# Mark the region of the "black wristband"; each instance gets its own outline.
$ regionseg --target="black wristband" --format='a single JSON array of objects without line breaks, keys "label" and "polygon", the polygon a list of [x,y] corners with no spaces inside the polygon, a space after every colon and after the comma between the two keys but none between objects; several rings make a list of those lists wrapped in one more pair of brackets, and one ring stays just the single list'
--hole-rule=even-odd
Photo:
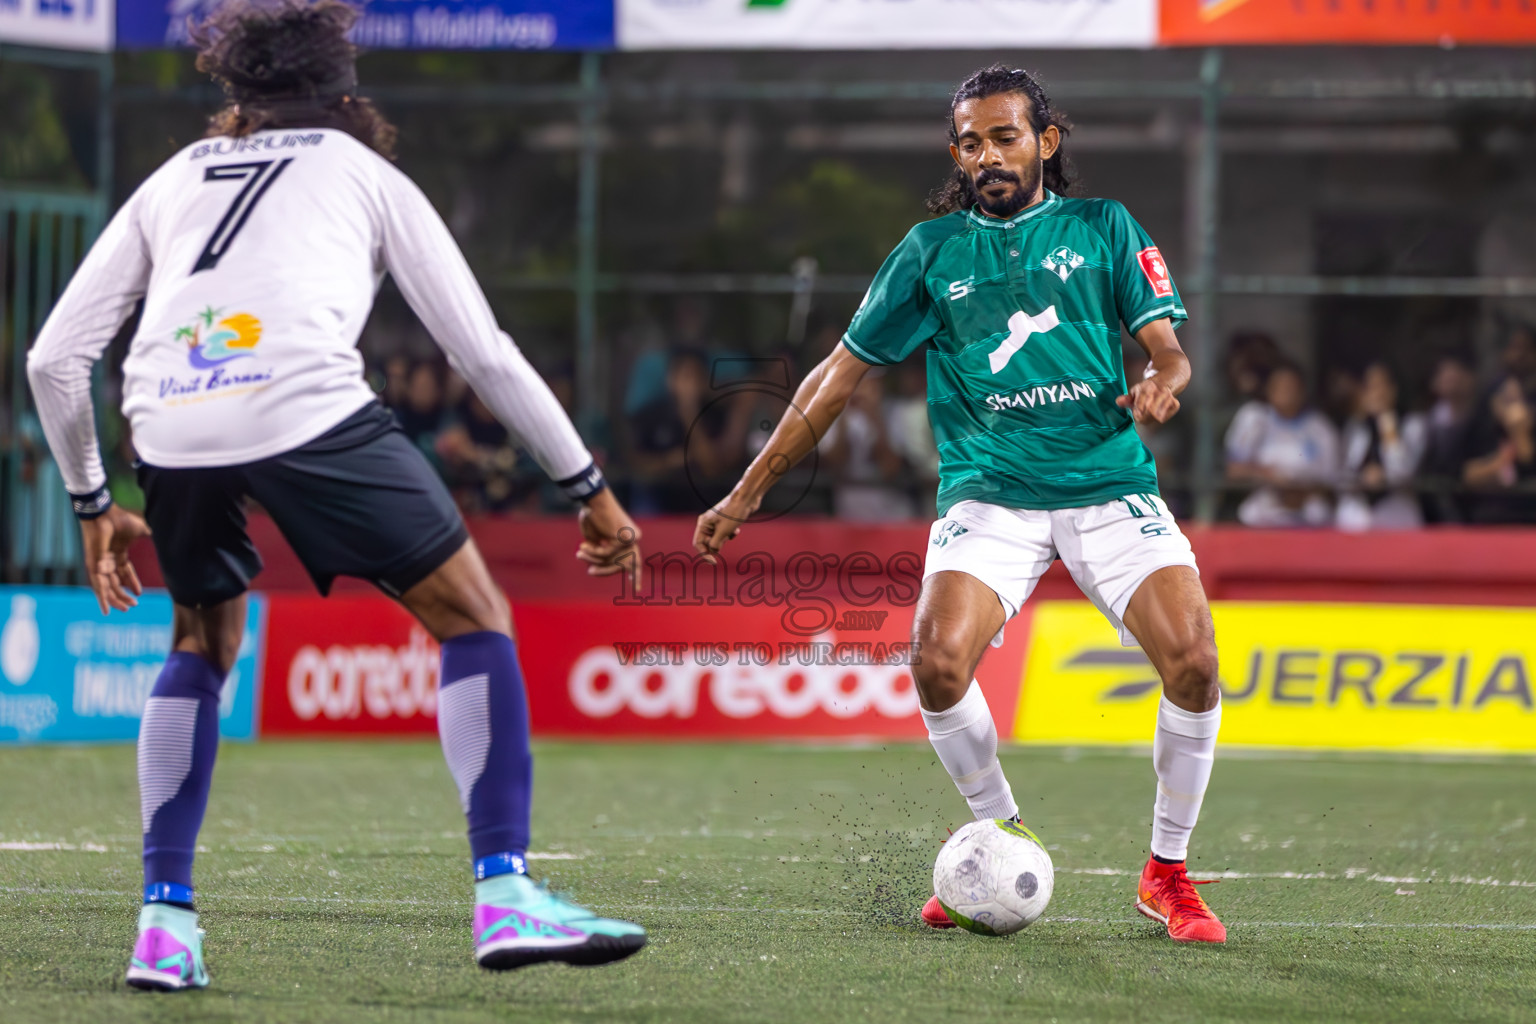
[{"label": "black wristband", "polygon": [[113,503],[109,488],[105,484],[95,491],[88,494],[70,494],[73,510],[78,519],[89,520],[97,518],[106,512]]},{"label": "black wristband", "polygon": [[607,487],[606,481],[599,467],[594,462],[581,472],[573,476],[556,482],[567,497],[574,501],[587,501]]}]

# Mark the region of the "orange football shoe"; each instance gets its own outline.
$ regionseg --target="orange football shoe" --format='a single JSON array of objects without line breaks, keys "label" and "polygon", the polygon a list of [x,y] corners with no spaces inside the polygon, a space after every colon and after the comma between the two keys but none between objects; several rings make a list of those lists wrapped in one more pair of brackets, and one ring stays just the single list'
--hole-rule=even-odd
[{"label": "orange football shoe", "polygon": [[1177,942],[1225,943],[1226,929],[1197,892],[1195,886],[1209,883],[1189,880],[1184,862],[1166,864],[1150,858],[1140,878],[1136,909],[1145,916],[1166,925],[1170,938]]},{"label": "orange football shoe", "polygon": [[921,910],[921,917],[924,923],[936,929],[944,929],[956,927],[955,923],[950,919],[935,895],[928,900]]}]

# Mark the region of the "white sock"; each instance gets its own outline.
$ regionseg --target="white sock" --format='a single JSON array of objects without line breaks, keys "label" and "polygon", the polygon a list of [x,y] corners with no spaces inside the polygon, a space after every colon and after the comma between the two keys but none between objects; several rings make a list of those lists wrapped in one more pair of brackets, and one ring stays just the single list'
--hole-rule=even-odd
[{"label": "white sock", "polygon": [[1016,817],[1018,808],[997,756],[998,739],[995,724],[981,687],[973,680],[964,697],[951,708],[940,712],[921,711],[931,742],[939,758],[978,819]]},{"label": "white sock", "polygon": [[1192,712],[1181,709],[1164,697],[1160,701],[1153,751],[1154,765],[1158,780],[1151,846],[1153,855],[1169,860],[1181,861],[1186,858],[1190,834],[1197,820],[1212,769],[1221,713],[1220,704],[1207,712]]}]

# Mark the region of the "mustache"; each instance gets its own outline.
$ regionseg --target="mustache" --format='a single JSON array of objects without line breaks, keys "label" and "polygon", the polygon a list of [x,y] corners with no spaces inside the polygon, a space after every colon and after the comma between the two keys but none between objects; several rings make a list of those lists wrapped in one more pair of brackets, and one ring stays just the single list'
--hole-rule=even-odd
[{"label": "mustache", "polygon": [[1021,182],[1018,175],[1008,170],[995,168],[988,168],[980,172],[974,180],[974,187],[979,190],[993,183],[1005,182],[1020,186]]}]

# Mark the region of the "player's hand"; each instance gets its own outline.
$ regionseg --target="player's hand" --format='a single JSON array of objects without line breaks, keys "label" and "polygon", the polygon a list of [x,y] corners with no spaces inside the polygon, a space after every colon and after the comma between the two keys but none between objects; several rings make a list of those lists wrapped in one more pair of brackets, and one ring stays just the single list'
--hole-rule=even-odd
[{"label": "player's hand", "polygon": [[734,491],[713,508],[700,515],[697,521],[694,539],[695,550],[711,565],[717,564],[717,555],[727,541],[733,539],[739,534],[741,526],[756,509],[757,505],[739,496]]},{"label": "player's hand", "polygon": [[638,544],[641,534],[635,523],[609,490],[605,488],[584,505],[579,514],[579,523],[583,538],[575,557],[589,564],[588,575],[606,576],[624,573],[629,575],[638,592],[642,579],[642,562]]},{"label": "player's hand", "polygon": [[80,521],[85,566],[91,586],[103,614],[108,614],[110,608],[126,612],[137,605],[137,596],[142,594],[143,587],[129,559],[128,548],[138,539],[150,536],[151,530],[141,517],[114,504],[106,512],[94,519]]},{"label": "player's hand", "polygon": [[1127,394],[1116,398],[1117,407],[1131,409],[1134,420],[1139,423],[1149,422],[1166,423],[1181,408],[1181,403],[1172,391],[1155,380],[1144,380],[1128,388]]}]

